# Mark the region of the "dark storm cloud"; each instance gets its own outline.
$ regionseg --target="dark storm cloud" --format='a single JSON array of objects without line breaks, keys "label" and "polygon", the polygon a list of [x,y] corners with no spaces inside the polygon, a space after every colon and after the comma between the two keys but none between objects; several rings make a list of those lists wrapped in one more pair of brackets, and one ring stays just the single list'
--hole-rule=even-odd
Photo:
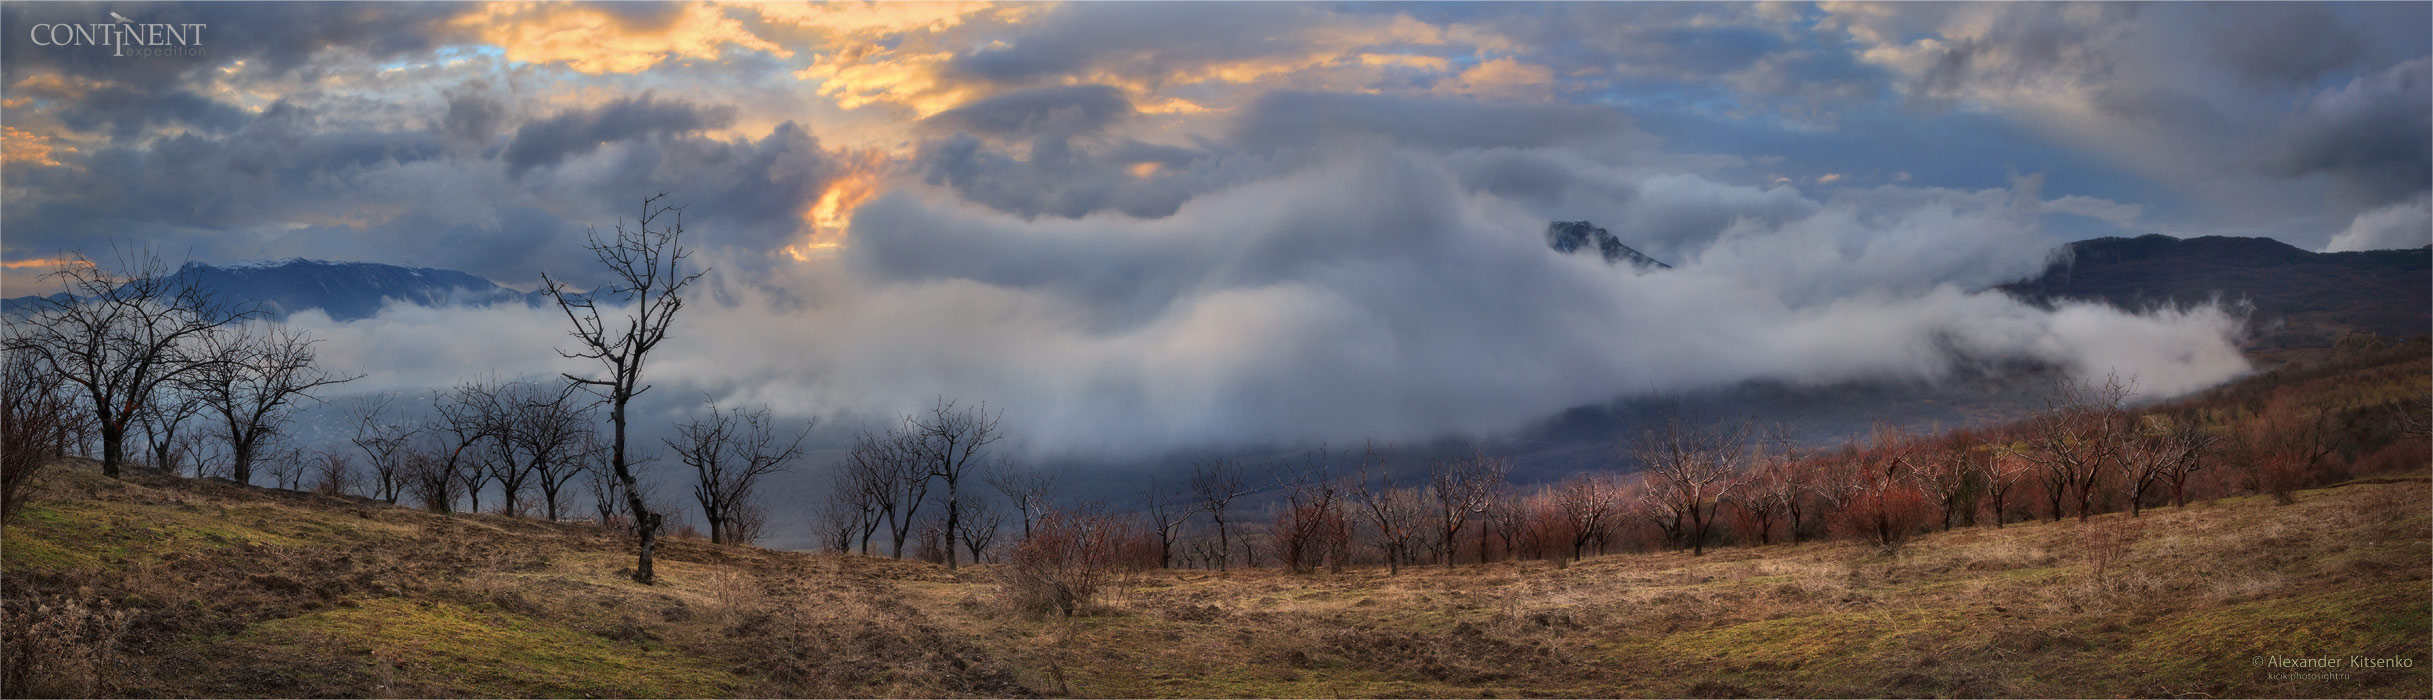
[{"label": "dark storm cloud", "polygon": [[2206,49],[2212,57],[2243,79],[2258,83],[2300,85],[2310,84],[2320,75],[2352,66],[2366,58],[2368,51],[2359,33],[2344,22],[2329,5],[2309,3],[2258,3],[2242,7],[2213,6],[2223,27],[2208,36]]},{"label": "dark storm cloud", "polygon": [[[62,167],[10,167],[4,174],[13,194],[1,216],[12,258],[101,245],[96,231],[220,262],[298,255],[405,263],[460,269],[513,284],[530,283],[540,269],[567,270],[583,285],[581,237],[586,225],[606,225],[632,211],[635,198],[663,190],[692,205],[688,218],[699,231],[695,245],[754,261],[793,241],[805,211],[844,167],[805,127],[785,122],[760,138],[710,139],[691,132],[733,121],[733,108],[638,96],[516,127],[513,107],[486,84],[476,80],[441,92],[421,116],[389,128],[342,120],[347,116],[281,101],[218,130],[191,130],[138,143],[60,153]],[[509,159],[533,168],[556,164],[551,178],[507,176]],[[513,132],[522,148],[495,159],[493,144]],[[608,153],[575,167],[573,153]]]},{"label": "dark storm cloud", "polygon": [[1078,3],[1059,5],[1017,26],[990,45],[956,55],[947,68],[956,77],[1003,84],[1023,84],[1055,76],[1082,74],[1101,70],[1137,78],[1161,78],[1178,69],[1220,61],[1289,54],[1307,49],[1307,40],[1301,33],[1324,18],[1324,13],[1310,6],[1287,3]]},{"label": "dark storm cloud", "polygon": [[12,95],[39,98],[59,105],[53,112],[65,127],[82,132],[105,132],[114,140],[129,140],[145,135],[155,126],[176,126],[208,133],[223,133],[247,123],[251,117],[242,109],[184,89],[164,88],[146,91],[114,83],[95,86],[52,85],[36,83],[11,91]]},{"label": "dark storm cloud", "polygon": [[2420,58],[2318,93],[2281,129],[2276,147],[2267,153],[2267,171],[2286,176],[2325,175],[2341,193],[2369,206],[2388,204],[2433,187],[2433,118],[2427,107],[2433,103],[2433,60]]},{"label": "dark storm cloud", "polygon": [[930,117],[924,122],[934,128],[989,136],[1094,133],[1135,114],[1134,107],[1118,88],[1104,85],[1073,85],[1018,90],[973,101]]},{"label": "dark storm cloud", "polygon": [[597,107],[574,109],[521,126],[503,155],[509,174],[517,177],[534,168],[554,166],[569,157],[589,154],[608,144],[658,135],[680,134],[727,127],[735,121],[736,109],[725,105],[701,107],[679,99],[660,100],[647,91],[640,96],[616,100]]},{"label": "dark storm cloud", "polygon": [[1519,148],[1606,142],[1630,135],[1628,120],[1616,109],[1594,105],[1501,103],[1470,100],[1383,95],[1278,91],[1263,96],[1248,106],[1234,128],[1234,139],[1254,151],[1311,148],[1338,137],[1367,135],[1414,147],[1437,149],[1513,147]]},{"label": "dark storm cloud", "polygon": [[647,193],[676,192],[688,207],[684,216],[688,226],[699,228],[699,244],[763,253],[782,247],[801,229],[803,214],[846,167],[808,128],[786,121],[762,138],[727,141],[687,136],[633,142],[604,171],[575,174],[599,200],[619,203],[613,211],[623,214],[635,208],[634,199]]},{"label": "dark storm cloud", "polygon": [[[1001,211],[1030,216],[1046,215],[1073,218],[1108,209],[1141,218],[1164,218],[1198,193],[1255,176],[1267,168],[1263,160],[1251,156],[1124,140],[1109,144],[1076,144],[1063,139],[1047,139],[1029,144],[1027,157],[1018,157],[966,133],[922,141],[907,168],[927,184],[950,188],[969,201]],[[1128,169],[1146,164],[1156,168],[1138,176]]]},{"label": "dark storm cloud", "polygon": [[100,229],[138,237],[160,231],[243,227],[277,220],[293,204],[328,196],[352,196],[345,183],[349,175],[367,168],[439,158],[446,149],[427,133],[410,132],[318,131],[313,114],[286,103],[277,103],[225,138],[193,133],[159,139],[142,148],[116,147],[99,150],[73,168],[46,168],[10,173],[11,184],[38,188],[42,196],[13,202],[6,214],[12,237],[62,238],[62,245]]},{"label": "dark storm cloud", "polygon": [[487,93],[487,85],[477,82],[448,91],[446,110],[440,121],[443,132],[463,142],[478,145],[487,145],[501,132],[507,117],[507,105]]}]

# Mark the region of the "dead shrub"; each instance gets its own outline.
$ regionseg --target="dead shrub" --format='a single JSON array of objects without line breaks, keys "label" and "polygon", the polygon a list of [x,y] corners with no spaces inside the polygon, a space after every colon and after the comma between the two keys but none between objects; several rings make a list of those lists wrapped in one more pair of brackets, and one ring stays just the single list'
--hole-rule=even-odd
[{"label": "dead shrub", "polygon": [[721,568],[708,575],[706,587],[716,615],[730,621],[747,617],[759,612],[763,606],[762,593],[757,581],[750,575],[730,568]]},{"label": "dead shrub", "polygon": [[2081,523],[2074,535],[2082,560],[2086,563],[2089,583],[2101,587],[2112,582],[2121,562],[2140,535],[2140,524],[2135,521],[2115,517]]},{"label": "dead shrub", "polygon": [[118,656],[117,648],[132,616],[131,612],[112,608],[106,600],[88,603],[72,598],[55,598],[48,602],[12,601],[6,621],[6,669],[0,673],[0,693],[12,697],[83,697],[100,694],[107,672]]}]

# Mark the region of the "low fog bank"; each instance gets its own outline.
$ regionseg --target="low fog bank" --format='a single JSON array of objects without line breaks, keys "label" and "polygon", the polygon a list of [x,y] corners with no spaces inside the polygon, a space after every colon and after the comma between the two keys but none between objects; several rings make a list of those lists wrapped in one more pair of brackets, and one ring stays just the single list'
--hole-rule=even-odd
[{"label": "low fog bank", "polygon": [[[942,188],[902,182],[856,211],[850,241],[837,256],[784,266],[704,259],[716,272],[646,371],[654,387],[637,419],[642,426],[673,424],[699,403],[765,404],[782,417],[820,421],[819,448],[945,397],[1002,409],[1010,459],[1080,465],[1157,464],[1193,451],[1458,439],[1508,441],[1568,410],[1634,397],[1673,396],[1758,384],[1801,390],[1854,385],[1929,387],[2026,366],[2077,376],[2132,375],[2145,398],[2160,399],[2214,385],[2250,370],[2237,348],[2242,316],[2217,306],[2131,312],[2088,303],[2039,308],[1986,288],[2040,271],[2050,250],[2034,182],[1979,192],[1879,187],[1812,202],[1792,190],[1723,185],[1694,176],[1644,175],[1629,184],[1632,216],[1598,222],[1676,266],[1647,272],[1549,249],[1542,235],[1548,219],[1597,208],[1496,193],[1495,179],[1543,154],[1503,150],[1438,154],[1356,146],[1264,178],[1213,189],[1154,219],[1105,210],[1074,217],[1034,216],[982,206]],[[486,372],[514,378],[590,369],[558,358],[566,321],[554,308],[437,308],[397,305],[367,320],[339,323],[311,311],[288,320],[321,338],[324,363],[367,373],[352,391],[418,390]],[[818,493],[817,479],[790,480],[772,498]]]}]

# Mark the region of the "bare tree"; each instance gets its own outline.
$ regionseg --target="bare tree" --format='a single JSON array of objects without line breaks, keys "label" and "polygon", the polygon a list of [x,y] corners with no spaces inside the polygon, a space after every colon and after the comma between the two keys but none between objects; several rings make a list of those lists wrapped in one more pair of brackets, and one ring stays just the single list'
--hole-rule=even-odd
[{"label": "bare tree", "polygon": [[2202,417],[2192,410],[2170,417],[2161,435],[2157,436],[2159,451],[2164,463],[2163,478],[2167,484],[2174,508],[2185,507],[2187,500],[2187,486],[2192,475],[2206,466],[2221,440],[2220,436],[2206,430]]},{"label": "bare tree", "polygon": [[2146,496],[2168,482],[2168,474],[2180,465],[2180,456],[2195,457],[2195,452],[2179,452],[2173,432],[2173,419],[2163,413],[2148,413],[2148,416],[2126,416],[2125,434],[2119,440],[2119,454],[2109,459],[2113,474],[2119,474],[2124,496],[2129,496],[2129,518],[2138,518],[2146,512]]},{"label": "bare tree", "polygon": [[1496,540],[1501,543],[1504,556],[1508,559],[1518,559],[1519,546],[1531,526],[1528,505],[1521,495],[1504,489],[1498,493],[1485,514],[1483,528],[1492,532]]},{"label": "bare tree", "polygon": [[1904,466],[1921,493],[1940,512],[1940,529],[1950,531],[1954,520],[1974,511],[1975,499],[1982,490],[1990,463],[1991,451],[1982,449],[1971,434],[1962,431],[1925,449],[1910,451],[1904,455]]},{"label": "bare tree", "polygon": [[1899,546],[1919,523],[1913,522],[1914,508],[1907,506],[1915,495],[1909,486],[1914,480],[1906,476],[1920,447],[1915,441],[1907,439],[1897,427],[1879,423],[1871,432],[1869,445],[1864,449],[1847,446],[1837,458],[1838,465],[1829,478],[1835,513],[1854,530],[1866,534],[1873,544],[1886,549]]},{"label": "bare tree", "polygon": [[727,515],[727,519],[723,526],[727,543],[746,546],[755,546],[766,536],[768,521],[767,516],[768,510],[756,502],[747,500],[734,506]]},{"label": "bare tree", "polygon": [[593,461],[589,452],[597,447],[589,406],[577,402],[571,386],[548,387],[528,382],[528,390],[510,395],[514,399],[499,407],[508,418],[499,429],[500,437],[513,444],[526,461],[533,485],[541,492],[546,517],[553,522],[561,518],[566,486],[587,473]]},{"label": "bare tree", "polygon": [[[1428,491],[1436,511],[1434,521],[1436,528],[1433,546],[1447,568],[1453,568],[1457,537],[1472,518],[1485,511],[1510,470],[1510,460],[1481,453],[1470,454],[1434,460],[1429,465]],[[1486,558],[1482,547],[1481,562]]]},{"label": "bare tree", "polygon": [[2034,466],[2012,448],[2007,437],[2000,437],[1992,444],[1982,445],[1977,448],[1986,452],[1984,492],[1998,529],[2006,526],[2008,499],[2019,488]]},{"label": "bare tree", "polygon": [[440,456],[444,452],[435,434],[423,433],[426,437],[419,439],[409,439],[409,444],[401,450],[398,457],[403,487],[427,512],[448,513],[459,495],[458,483],[454,474]]},{"label": "bare tree", "polygon": [[1199,509],[1188,505],[1182,495],[1163,492],[1158,489],[1155,480],[1151,478],[1147,490],[1146,511],[1150,518],[1150,526],[1159,541],[1160,568],[1172,568],[1174,555],[1174,544],[1183,536],[1183,527]]},{"label": "bare tree", "polygon": [[[455,495],[469,497],[474,512],[479,512],[479,493],[490,477],[481,464],[482,455],[477,448],[495,436],[495,424],[487,407],[493,400],[496,385],[482,379],[460,383],[448,392],[432,392],[433,420],[424,432],[434,441],[428,473],[417,478],[436,478],[448,480],[456,485],[443,489],[451,496],[446,505],[435,512],[445,513],[452,509]],[[437,491],[426,487],[421,490],[426,498]]]},{"label": "bare tree", "polygon": [[1609,477],[1595,474],[1575,474],[1558,485],[1554,491],[1555,513],[1567,529],[1572,550],[1571,559],[1576,561],[1582,558],[1587,544],[1601,536],[1621,509],[1626,496],[1619,484]]},{"label": "bare tree", "polygon": [[0,359],[0,443],[7,447],[0,450],[0,522],[13,519],[35,484],[54,462],[55,455],[41,446],[54,444],[70,419],[74,410],[61,375],[45,368],[35,353],[11,348]]},{"label": "bare tree", "polygon": [[712,543],[729,543],[734,533],[729,526],[740,509],[750,506],[761,477],[786,470],[790,462],[801,455],[801,443],[809,433],[809,426],[789,440],[779,435],[767,408],[724,411],[711,402],[706,415],[677,427],[677,437],[666,441],[681,462],[694,470],[693,494],[707,521]]},{"label": "bare tree", "polygon": [[[691,252],[682,245],[682,207],[658,204],[665,193],[643,199],[637,227],[629,231],[620,220],[613,239],[603,240],[594,231],[588,246],[614,279],[600,294],[626,306],[623,322],[614,326],[603,317],[596,295],[576,294],[544,274],[544,285],[568,319],[581,349],[573,352],[559,351],[563,357],[597,361],[606,374],[598,377],[564,375],[609,404],[612,433],[610,466],[622,484],[631,514],[637,519],[638,560],[633,579],[646,585],[653,582],[652,556],[657,529],[663,516],[652,512],[642,499],[627,450],[628,404],[651,387],[641,381],[646,358],[667,336],[684,301],[682,292],[703,274],[683,272],[682,265]],[[673,224],[654,230],[653,224],[672,213]]]},{"label": "bare tree", "polygon": [[865,432],[858,437],[848,455],[849,468],[855,472],[855,484],[884,516],[892,547],[891,556],[900,560],[906,554],[906,543],[914,530],[919,509],[926,501],[931,478],[914,445],[914,438],[907,429],[901,427],[881,433]]},{"label": "bare tree", "polygon": [[1335,472],[1325,449],[1310,452],[1297,477],[1282,485],[1286,501],[1271,530],[1278,559],[1294,573],[1310,573],[1322,564],[1339,573],[1350,554],[1352,527],[1346,512],[1350,493]]},{"label": "bare tree", "polygon": [[[981,458],[984,449],[1002,438],[998,428],[999,415],[988,413],[985,403],[972,407],[958,408],[954,402],[940,398],[927,415],[907,416],[905,422],[916,455],[930,477],[938,478],[944,486],[945,532],[957,532],[961,525],[960,483],[983,465]],[[947,547],[945,561],[949,569],[957,568],[957,559],[954,548]]]},{"label": "bare tree", "polygon": [[[2049,489],[2058,486],[2075,494],[2078,518],[2083,522],[2093,514],[2099,486],[2104,475],[2120,457],[2121,442],[2127,432],[2121,418],[2123,405],[2133,389],[2115,374],[2098,383],[2083,381],[2062,382],[2047,396],[2044,408],[2029,418],[2029,443],[2024,455],[2044,470]],[[2056,498],[2055,517],[2059,518],[2059,504]]]},{"label": "bare tree", "polygon": [[1631,446],[1631,454],[1645,471],[1645,480],[1656,503],[1670,511],[1684,525],[1681,534],[1695,555],[1700,555],[1720,505],[1744,484],[1737,477],[1746,446],[1746,427],[1708,430],[1673,417],[1643,433]]},{"label": "bare tree", "polygon": [[1749,520],[1759,545],[1769,544],[1776,518],[1788,518],[1795,543],[1798,536],[1798,502],[1802,494],[1799,464],[1786,436],[1776,429],[1770,439],[1761,441],[1751,450],[1749,471],[1744,477],[1745,483],[1733,492],[1732,500],[1749,514]]},{"label": "bare tree", "polygon": [[1021,522],[1023,537],[1029,536],[1035,517],[1048,511],[1052,504],[1052,493],[1058,480],[1057,475],[1032,468],[1016,468],[1001,465],[988,476],[987,482],[1007,498],[1009,502],[1016,510]]},{"label": "bare tree", "polygon": [[[1396,486],[1386,468],[1384,459],[1373,452],[1351,485],[1351,497],[1360,504],[1379,534],[1378,543],[1389,563],[1389,575],[1398,575],[1400,566],[1415,561],[1426,517],[1427,499],[1418,488]],[[1379,469],[1372,487],[1368,468]]]},{"label": "bare tree", "polygon": [[394,395],[385,393],[364,400],[355,411],[356,428],[350,442],[363,454],[372,473],[374,490],[373,496],[390,504],[396,504],[407,489],[403,463],[411,440],[420,430],[414,422],[390,416]]},{"label": "bare tree", "polygon": [[895,518],[899,500],[897,472],[903,468],[903,461],[894,457],[893,434],[875,435],[865,432],[857,438],[834,476],[828,515],[832,520],[846,515],[842,509],[850,508],[854,531],[860,544],[859,551],[866,556],[873,553],[872,539],[882,526]]},{"label": "bare tree", "polygon": [[361,377],[335,375],[316,366],[315,340],[302,333],[277,326],[248,324],[194,335],[206,360],[180,379],[180,387],[199,396],[208,411],[219,418],[218,428],[228,441],[233,481],[249,483],[256,453],[271,435],[278,435],[300,400],[316,400],[313,391]]},{"label": "bare tree", "polygon": [[198,394],[180,389],[174,381],[157,387],[153,396],[146,400],[137,413],[136,419],[144,434],[152,468],[172,474],[184,474],[185,449],[192,441],[180,439],[192,436],[183,429],[204,411],[206,405]]},{"label": "bare tree", "polygon": [[1230,548],[1227,526],[1228,511],[1233,500],[1253,493],[1247,486],[1246,475],[1239,465],[1222,458],[1216,458],[1194,464],[1190,486],[1217,528],[1218,544],[1212,563],[1218,570],[1227,570]]},{"label": "bare tree", "polygon": [[329,450],[316,450],[306,458],[305,466],[309,473],[310,484],[315,492],[333,496],[344,495],[355,487],[357,470],[346,453]]},{"label": "bare tree", "polygon": [[996,538],[1004,519],[1004,512],[989,501],[982,499],[971,502],[955,534],[968,553],[973,564],[983,562],[989,547]]},{"label": "bare tree", "polygon": [[275,488],[294,491],[302,490],[304,480],[309,474],[309,466],[300,448],[264,446],[263,452],[259,457]]},{"label": "bare tree", "polygon": [[[853,552],[857,536],[866,548],[878,521],[875,511],[852,489],[840,487],[831,490],[821,511],[816,534],[821,544],[831,551],[841,554]],[[840,477],[846,473],[839,471]]]},{"label": "bare tree", "polygon": [[521,428],[521,405],[539,400],[540,388],[530,381],[511,381],[493,386],[490,393],[478,405],[482,421],[486,423],[489,437],[486,443],[489,452],[480,461],[489,480],[499,484],[502,498],[502,513],[514,517],[522,514],[522,496],[528,489],[533,474],[532,463],[521,450],[517,433]]},{"label": "bare tree", "polygon": [[617,478],[607,464],[608,452],[595,434],[587,436],[583,455],[587,465],[584,470],[586,488],[593,501],[597,523],[605,529],[621,531],[631,530],[631,520],[622,480]]},{"label": "bare tree", "polygon": [[146,404],[164,386],[214,363],[215,359],[186,352],[193,342],[248,315],[210,298],[189,276],[172,273],[160,259],[142,251],[122,251],[119,271],[104,271],[82,255],[71,254],[51,276],[63,284],[60,294],[36,298],[31,312],[9,337],[10,347],[35,354],[44,367],[80,389],[102,446],[102,467],[104,475],[116,479],[125,460],[126,436]]}]

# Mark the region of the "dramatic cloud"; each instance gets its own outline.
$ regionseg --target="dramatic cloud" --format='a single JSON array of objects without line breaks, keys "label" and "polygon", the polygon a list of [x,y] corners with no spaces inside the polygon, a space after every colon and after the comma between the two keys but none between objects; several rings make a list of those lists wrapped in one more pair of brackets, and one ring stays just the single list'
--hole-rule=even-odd
[{"label": "dramatic cloud", "polygon": [[570,156],[586,155],[607,144],[658,135],[681,134],[726,127],[734,122],[734,110],[729,107],[703,108],[681,102],[659,100],[649,93],[635,98],[615,101],[597,108],[572,111],[522,125],[503,155],[510,175],[520,175],[533,168],[553,166]]},{"label": "dramatic cloud", "polygon": [[2433,188],[2433,119],[2426,106],[2433,103],[2433,59],[2419,58],[2323,91],[2309,98],[2301,112],[2284,127],[2276,149],[2267,153],[2268,163],[2277,173],[2292,176],[2321,175],[2331,180],[2346,195],[2359,202],[2379,205]]},{"label": "dramatic cloud", "polygon": [[[723,286],[724,303],[693,307],[655,372],[676,393],[771,404],[783,413],[850,426],[950,395],[1005,408],[1025,455],[1146,455],[1177,446],[1499,435],[1566,408],[1628,395],[1715,388],[1757,378],[1810,385],[1862,381],[1935,381],[1972,365],[2016,363],[2135,375],[2144,389],[2164,396],[2209,385],[2247,369],[2234,344],[2240,322],[2216,308],[2139,315],[2083,304],[2042,311],[1978,286],[2039,265],[2042,251],[2007,193],[1872,193],[1894,203],[1836,202],[1776,227],[1737,226],[1671,271],[1641,272],[1547,249],[1542,218],[1499,197],[1466,188],[1443,156],[1383,147],[1356,149],[1186,202],[1170,216],[1147,220],[1109,212],[1074,218],[1028,218],[969,203],[947,190],[903,187],[860,208],[849,248],[791,285],[800,299]],[[510,308],[451,312],[404,308],[368,321],[319,327],[331,357],[373,368],[372,386],[411,386],[472,367],[514,374],[549,371],[560,335],[548,313]],[[475,329],[487,340],[476,348],[430,339],[444,328]],[[1998,270],[1957,251],[2001,254]]]},{"label": "dramatic cloud", "polygon": [[[2418,4],[1705,4],[863,3],[860,4],[9,4],[0,26],[107,20],[209,23],[206,54],[136,59],[1,36],[1,266],[129,240],[218,262],[296,255],[452,267],[523,287],[543,272],[592,285],[582,235],[632,215],[641,196],[669,191],[715,280],[664,357],[666,411],[705,394],[850,426],[950,395],[1006,407],[1028,454],[1138,454],[1174,446],[1498,434],[1583,403],[1749,382],[1922,381],[2014,365],[2133,373],[2154,394],[2187,392],[2241,372],[2235,318],[2215,308],[2130,313],[2088,306],[2036,309],[1983,290],[2037,271],[2057,244],[2092,235],[2240,233],[2335,250],[2426,244],[2433,170],[2430,10]],[[374,387],[441,385],[474,370],[547,375],[562,335],[546,309],[396,310],[356,324],[297,316]],[[1548,220],[1591,220],[1674,269],[1640,272],[1546,249]]]},{"label": "dramatic cloud", "polygon": [[926,121],[938,129],[963,131],[985,135],[1073,134],[1097,132],[1134,113],[1133,106],[1118,89],[1103,85],[1078,85],[1022,90],[973,101],[960,107],[931,116]]}]

